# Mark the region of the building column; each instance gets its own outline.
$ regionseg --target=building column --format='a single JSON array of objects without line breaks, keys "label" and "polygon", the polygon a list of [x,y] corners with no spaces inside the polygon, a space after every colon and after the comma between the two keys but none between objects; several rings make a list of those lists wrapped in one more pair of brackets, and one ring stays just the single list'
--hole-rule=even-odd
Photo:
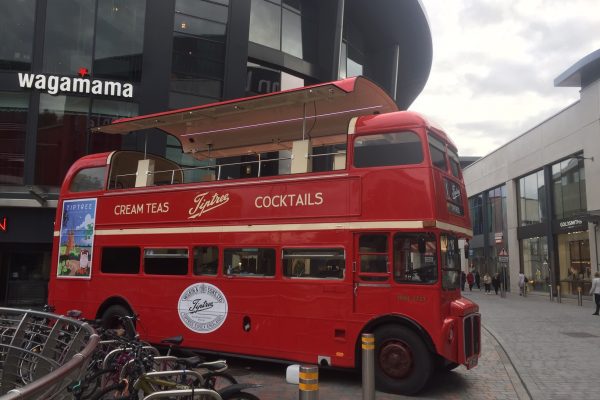
[{"label": "building column", "polygon": [[517,181],[513,180],[506,182],[507,196],[506,200],[507,216],[506,226],[507,236],[506,244],[509,255],[509,269],[508,273],[510,277],[514,277],[514,279],[510,279],[510,288],[513,293],[518,293],[519,291],[517,278],[521,267],[521,251],[517,235],[518,221],[518,196]]},{"label": "building column", "polygon": [[546,220],[546,231],[545,233],[547,238],[548,252],[548,260],[550,272],[550,285],[555,292],[558,279],[558,255],[556,250],[555,239],[552,228],[554,204],[552,188],[552,169],[551,165],[546,165],[544,168],[544,192],[546,200],[545,203],[547,216],[545,216]]}]

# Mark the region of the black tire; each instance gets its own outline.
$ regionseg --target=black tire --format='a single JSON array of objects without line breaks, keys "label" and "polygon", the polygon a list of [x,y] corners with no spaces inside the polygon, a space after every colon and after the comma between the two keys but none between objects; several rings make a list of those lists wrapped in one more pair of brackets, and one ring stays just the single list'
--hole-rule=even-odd
[{"label": "black tire", "polygon": [[126,399],[130,396],[119,396],[119,393],[125,388],[125,384],[121,383],[116,384],[112,385],[103,388],[94,395],[90,400],[103,400]]},{"label": "black tire", "polygon": [[204,382],[204,388],[211,389],[216,391],[220,391],[225,388],[231,385],[238,383],[236,379],[230,374],[226,372],[209,372],[202,375]]},{"label": "black tire", "polygon": [[223,400],[261,400],[257,396],[247,392],[239,392],[229,395],[223,396]]},{"label": "black tire", "polygon": [[433,373],[433,357],[423,340],[413,331],[406,327],[398,325],[385,325],[375,330],[375,372],[376,386],[382,391],[406,395],[414,395],[424,388]]},{"label": "black tire", "polygon": [[106,329],[125,329],[125,336],[129,339],[135,338],[136,334],[135,327],[130,318],[125,318],[132,316],[132,312],[123,306],[119,305],[112,305],[106,309],[102,315],[101,322],[102,327]]}]

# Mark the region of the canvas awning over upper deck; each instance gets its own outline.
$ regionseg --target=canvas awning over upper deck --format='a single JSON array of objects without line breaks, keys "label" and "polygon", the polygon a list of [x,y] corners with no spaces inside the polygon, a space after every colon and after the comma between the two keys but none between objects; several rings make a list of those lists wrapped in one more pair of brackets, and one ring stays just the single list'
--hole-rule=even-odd
[{"label": "canvas awning over upper deck", "polygon": [[156,128],[176,137],[182,143],[183,152],[193,154],[197,159],[223,157],[290,149],[293,141],[310,138],[314,146],[344,142],[349,123],[352,117],[377,113],[385,113],[398,110],[397,105],[379,86],[362,77],[357,77],[339,81],[230,101],[118,120],[109,125],[93,128],[91,132],[101,132],[111,134],[125,134],[132,131]]}]

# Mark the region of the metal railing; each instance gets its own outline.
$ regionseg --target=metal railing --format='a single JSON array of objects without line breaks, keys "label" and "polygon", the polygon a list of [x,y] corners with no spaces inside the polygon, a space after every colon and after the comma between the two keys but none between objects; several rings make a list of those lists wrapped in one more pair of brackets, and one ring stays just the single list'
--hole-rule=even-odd
[{"label": "metal railing", "polygon": [[[183,183],[185,172],[201,171],[209,173],[212,180],[223,180],[228,178],[223,176],[222,171],[224,167],[239,166],[241,167],[246,166],[252,167],[253,165],[257,166],[256,175],[252,174],[252,177],[262,177],[262,169],[265,164],[272,162],[287,161],[291,161],[294,157],[279,157],[275,158],[261,159],[261,155],[257,154],[257,160],[211,165],[174,169],[152,171],[147,174],[155,176],[155,180],[168,184]],[[126,178],[136,178],[138,172],[125,174],[117,174],[111,188],[116,188],[125,181]],[[331,153],[313,154],[308,154],[304,157],[311,159],[316,159],[324,157],[329,157],[341,154],[345,154],[345,152],[329,152]],[[333,161],[329,168],[334,170]],[[163,180],[156,179],[159,177],[167,177]]]},{"label": "metal railing", "polygon": [[88,323],[45,312],[6,308],[0,308],[0,400],[25,399],[61,399],[72,398],[65,388],[81,375],[98,343],[99,337]]}]

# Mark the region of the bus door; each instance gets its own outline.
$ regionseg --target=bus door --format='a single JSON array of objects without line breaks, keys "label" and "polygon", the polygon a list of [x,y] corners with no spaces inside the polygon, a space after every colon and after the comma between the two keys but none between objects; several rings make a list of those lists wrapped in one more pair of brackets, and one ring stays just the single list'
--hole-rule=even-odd
[{"label": "bus door", "polygon": [[390,309],[390,294],[392,289],[391,274],[391,264],[390,237],[389,233],[375,232],[365,232],[355,234],[355,251],[353,268],[354,270],[354,312],[362,314],[376,314],[387,313]]}]

